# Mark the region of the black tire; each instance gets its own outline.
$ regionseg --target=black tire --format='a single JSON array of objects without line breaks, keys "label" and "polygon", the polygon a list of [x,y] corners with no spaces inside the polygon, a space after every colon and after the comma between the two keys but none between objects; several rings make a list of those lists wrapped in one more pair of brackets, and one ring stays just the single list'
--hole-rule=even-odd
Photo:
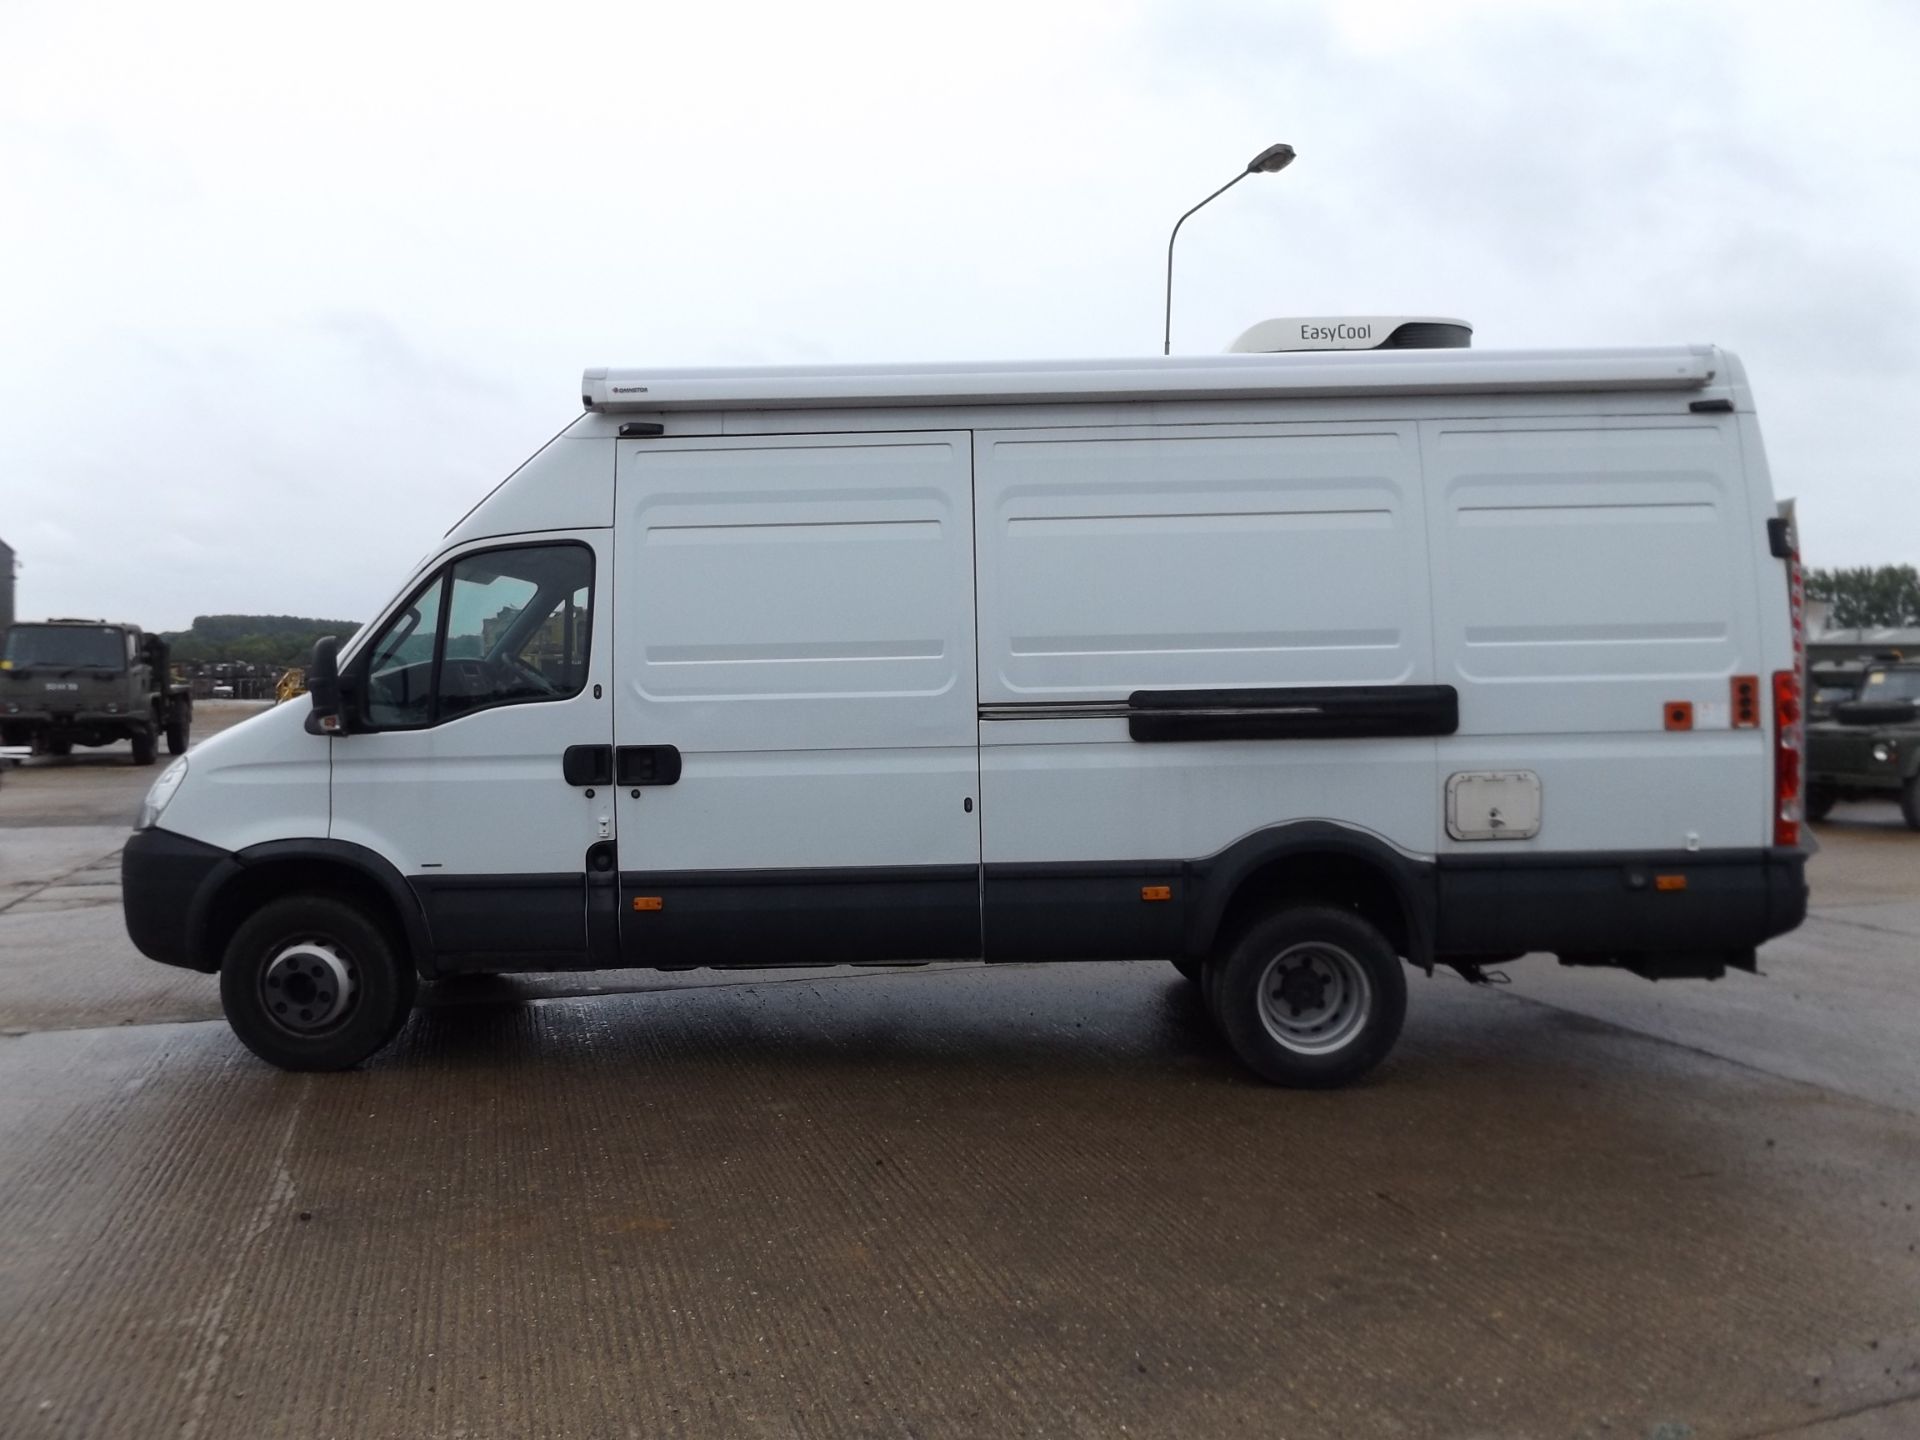
[{"label": "black tire", "polygon": [[71,740],[46,740],[42,746],[42,752],[47,755],[57,757],[66,757],[71,755],[73,746]]},{"label": "black tire", "polygon": [[1215,956],[1207,959],[1202,965],[1200,980],[1200,986],[1204,1003],[1210,1015],[1214,1016],[1217,1026],[1218,1016],[1215,1007],[1215,994],[1219,977],[1224,968],[1224,956]]},{"label": "black tire", "polygon": [[[387,931],[352,904],[330,896],[294,895],[267,903],[239,925],[227,947],[220,970],[223,1009],[234,1033],[258,1058],[289,1071],[335,1071],[353,1068],[384,1048],[404,1025],[413,1005],[418,980]],[[338,993],[329,987],[341,973],[352,989]]]},{"label": "black tire", "polygon": [[186,753],[189,743],[189,721],[184,717],[178,717],[167,724],[165,732],[168,755],[177,756]]},{"label": "black tire", "polygon": [[1170,962],[1183,978],[1198,984],[1202,980],[1203,962],[1195,959],[1175,959]]},{"label": "black tire", "polygon": [[1808,789],[1805,800],[1806,819],[1810,822],[1817,823],[1825,820],[1831,812],[1838,799],[1838,793],[1830,786],[1819,784],[1812,784]]},{"label": "black tire", "polygon": [[1902,788],[1900,804],[1905,822],[1911,830],[1920,831],[1920,772],[1905,781]]},{"label": "black tire", "polygon": [[156,762],[157,742],[155,733],[150,728],[133,732],[131,739],[133,763],[137,766],[149,766]]},{"label": "black tire", "polygon": [[1326,1088],[1347,1084],[1378,1065],[1396,1042],[1405,1017],[1406,987],[1401,960],[1378,929],[1353,912],[1321,906],[1295,906],[1277,912],[1245,929],[1216,960],[1209,1002],[1221,1030],[1239,1058],[1258,1075],[1272,1083],[1301,1088]]}]

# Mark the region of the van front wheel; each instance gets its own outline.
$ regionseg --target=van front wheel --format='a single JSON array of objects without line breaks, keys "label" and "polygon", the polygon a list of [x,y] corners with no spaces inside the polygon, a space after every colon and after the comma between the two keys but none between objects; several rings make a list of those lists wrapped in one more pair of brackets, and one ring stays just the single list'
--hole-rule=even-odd
[{"label": "van front wheel", "polygon": [[396,1035],[410,1012],[416,986],[414,974],[383,929],[350,903],[330,896],[297,894],[267,903],[247,918],[236,930],[225,951],[220,972],[223,1009],[235,1034],[255,1055],[284,1070],[347,1070],[371,1057]]},{"label": "van front wheel", "polygon": [[1404,1021],[1407,991],[1401,962],[1381,931],[1354,912],[1323,906],[1293,906],[1277,912],[1252,925],[1214,961],[1209,1001],[1221,1030],[1240,1059],[1263,1078],[1277,1084],[1305,1088],[1324,1088],[1346,1084],[1374,1068],[1394,1046]]}]

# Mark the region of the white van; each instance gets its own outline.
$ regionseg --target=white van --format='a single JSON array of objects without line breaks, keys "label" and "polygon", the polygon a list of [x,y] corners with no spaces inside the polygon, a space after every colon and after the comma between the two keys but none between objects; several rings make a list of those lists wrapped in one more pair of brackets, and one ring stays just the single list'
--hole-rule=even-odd
[{"label": "white van", "polygon": [[1716,977],[1804,918],[1797,560],[1775,503],[1741,364],[1712,346],[1508,353],[1432,347],[1435,325],[1384,326],[1390,348],[1089,362],[586,372],[583,415],[479,502],[356,637],[316,652],[311,705],[285,704],[200,745],[156,782],[123,860],[127,928],[150,958],[219,974],[230,1024],[257,1055],[292,1070],[348,1068],[385,1046],[407,1017],[418,976],[627,967],[751,967],[929,960],[1166,959],[1197,982],[1233,1050],[1262,1077],[1297,1086],[1341,1083],[1380,1061],[1402,1026],[1406,964],[1464,973],[1532,951],[1657,978]]}]

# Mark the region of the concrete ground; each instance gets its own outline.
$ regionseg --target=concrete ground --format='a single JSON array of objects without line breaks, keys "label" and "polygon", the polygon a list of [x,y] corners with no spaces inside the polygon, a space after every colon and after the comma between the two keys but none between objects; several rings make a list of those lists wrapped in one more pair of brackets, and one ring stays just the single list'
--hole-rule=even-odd
[{"label": "concrete ground", "polygon": [[[120,930],[115,853],[151,772],[99,751],[0,778],[0,1414],[0,1436],[256,1437],[749,1436],[1771,1437],[1877,1440],[1920,1434],[1920,844],[1889,807],[1843,806],[1820,832],[1813,919],[1763,952],[1765,976],[1660,985],[1528,959],[1500,989],[1416,977],[1405,1039],[1368,1084],[1326,1095],[1254,1085],[1228,1060],[1187,985],[1165,964],[576,977],[474,983],[431,994],[393,1049],[353,1075],[292,1077],[255,1063],[220,1024],[214,981],[140,960]],[[246,707],[205,707],[203,732]]]}]

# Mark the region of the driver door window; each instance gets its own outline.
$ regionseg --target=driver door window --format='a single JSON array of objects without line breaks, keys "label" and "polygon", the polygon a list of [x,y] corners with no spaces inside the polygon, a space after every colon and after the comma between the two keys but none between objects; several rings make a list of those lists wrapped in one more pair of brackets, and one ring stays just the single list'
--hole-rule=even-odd
[{"label": "driver door window", "polygon": [[592,557],[585,545],[567,544],[507,548],[463,556],[442,572],[375,642],[369,674],[367,720],[376,728],[402,728],[436,724],[496,706],[559,700],[578,694],[585,683],[591,626]]}]

